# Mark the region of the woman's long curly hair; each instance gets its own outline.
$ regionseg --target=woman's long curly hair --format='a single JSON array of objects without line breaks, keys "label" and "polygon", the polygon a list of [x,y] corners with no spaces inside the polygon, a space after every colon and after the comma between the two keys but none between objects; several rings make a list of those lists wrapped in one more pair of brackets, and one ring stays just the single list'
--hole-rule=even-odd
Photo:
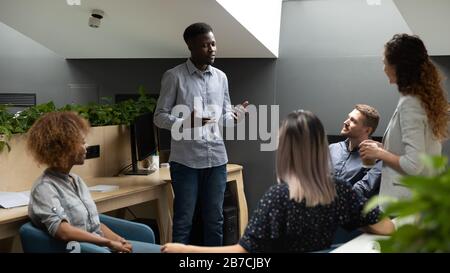
[{"label": "woman's long curly hair", "polygon": [[46,165],[50,167],[56,167],[63,168],[70,167],[74,156],[79,152],[79,148],[90,129],[88,121],[73,112],[51,112],[40,117],[33,125],[28,132],[28,138],[27,145],[28,149],[38,163]]},{"label": "woman's long curly hair", "polygon": [[388,63],[393,66],[396,73],[398,89],[402,94],[415,96],[419,98],[426,112],[429,123],[430,122],[433,134],[437,139],[442,140],[448,138],[447,124],[448,120],[447,111],[448,107],[447,96],[442,85],[442,79],[437,69],[430,59],[426,47],[419,37],[406,34],[396,34],[385,46],[385,57]]}]

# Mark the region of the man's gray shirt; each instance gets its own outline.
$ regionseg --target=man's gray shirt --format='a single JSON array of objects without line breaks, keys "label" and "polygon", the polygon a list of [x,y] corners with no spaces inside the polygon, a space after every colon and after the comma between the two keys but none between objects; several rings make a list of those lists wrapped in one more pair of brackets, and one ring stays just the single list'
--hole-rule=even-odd
[{"label": "man's gray shirt", "polygon": [[66,221],[71,225],[91,233],[102,235],[99,217],[96,206],[92,198],[88,188],[80,177],[74,174],[65,174],[52,171],[48,169],[36,180],[31,190],[30,197],[30,202],[28,208],[28,214],[32,222],[37,226],[46,229],[54,237],[62,221]]},{"label": "man's gray shirt", "polygon": [[[220,117],[225,124],[229,124],[233,120],[229,94],[228,89],[228,81],[226,75],[220,70],[209,65],[205,71],[198,70],[189,58],[185,63],[181,64],[170,70],[166,71],[162,78],[160,94],[154,116],[154,123],[161,128],[171,130],[175,123],[180,124],[185,117],[176,116],[172,114],[173,107],[177,105],[184,105],[188,107],[191,113],[194,109],[194,97],[200,102],[202,109],[196,105],[196,115],[201,116],[207,112],[217,112],[211,110],[207,105],[215,105],[218,112],[212,114]],[[219,136],[219,127],[216,122],[205,126],[192,129],[188,128],[183,128],[183,132],[189,132],[196,131],[204,135],[200,138],[195,140],[185,140],[187,139],[175,140],[172,137],[170,158],[169,161],[173,161],[197,169],[208,168],[222,165],[228,162],[227,155],[223,139],[209,139],[206,137],[208,130]]]},{"label": "man's gray shirt", "polygon": [[349,151],[349,139],[341,142],[330,144],[329,147],[334,170],[335,177],[341,180],[349,182],[358,193],[366,198],[369,198],[378,194],[380,185],[382,162],[381,160],[377,160],[376,165],[370,169],[362,167],[362,161],[359,152],[359,148],[355,148],[353,151]]}]

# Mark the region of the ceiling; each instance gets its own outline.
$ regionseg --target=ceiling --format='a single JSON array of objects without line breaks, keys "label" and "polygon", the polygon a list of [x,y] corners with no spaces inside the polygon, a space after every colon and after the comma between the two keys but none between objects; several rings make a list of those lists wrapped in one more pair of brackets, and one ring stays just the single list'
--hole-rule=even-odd
[{"label": "ceiling", "polygon": [[[0,0],[0,21],[20,32],[65,58],[178,58],[188,56],[188,51],[182,37],[183,31],[189,24],[202,21],[207,22],[213,27],[218,47],[217,57],[226,58],[273,58],[278,56],[278,36],[274,36],[277,42],[276,46],[270,45],[263,39],[250,33],[248,29],[225,9],[223,4],[230,0],[221,0],[222,4],[213,0],[81,0],[81,6],[69,6],[65,0],[40,0],[36,1],[22,0]],[[99,28],[95,29],[88,26],[88,20],[93,9],[100,9],[106,12]],[[272,9],[274,19],[281,16],[281,0],[264,0],[268,3],[279,3],[279,11]],[[277,28],[279,32],[279,18]]]},{"label": "ceiling", "polygon": [[[282,0],[81,0],[81,6],[71,6],[66,3],[76,0],[0,0],[0,21],[27,36],[65,58],[183,58],[189,54],[182,37],[185,27],[194,22],[204,21],[212,25],[218,46],[217,58],[276,58],[278,54],[279,35]],[[430,55],[450,55],[450,36],[447,29],[450,24],[450,0],[393,0],[398,10],[412,32],[422,37],[426,42]],[[102,9],[105,13],[100,28],[95,29],[88,27],[88,20],[93,9]],[[309,0],[315,2],[326,2],[331,0]],[[345,2],[349,0],[332,0]],[[381,5],[386,0],[380,0]]]}]

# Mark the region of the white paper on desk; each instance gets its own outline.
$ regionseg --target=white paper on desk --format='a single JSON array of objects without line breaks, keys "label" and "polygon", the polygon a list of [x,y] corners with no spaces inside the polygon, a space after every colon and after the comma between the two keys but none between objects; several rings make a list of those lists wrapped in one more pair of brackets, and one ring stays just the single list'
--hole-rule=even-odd
[{"label": "white paper on desk", "polygon": [[89,187],[89,190],[92,192],[107,192],[114,191],[119,189],[119,186],[115,185],[97,185],[95,186]]},{"label": "white paper on desk", "polygon": [[28,191],[24,191],[26,192],[0,192],[0,207],[7,208],[12,208],[17,207],[24,206],[28,205],[30,192]]}]

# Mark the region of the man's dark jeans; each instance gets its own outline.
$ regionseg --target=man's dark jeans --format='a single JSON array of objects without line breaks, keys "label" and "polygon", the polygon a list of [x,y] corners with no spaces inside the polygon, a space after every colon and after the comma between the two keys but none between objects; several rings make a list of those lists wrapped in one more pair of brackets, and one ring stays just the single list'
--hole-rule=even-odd
[{"label": "man's dark jeans", "polygon": [[201,216],[203,220],[203,241],[205,246],[218,246],[222,245],[223,239],[223,207],[224,193],[226,186],[226,177],[227,179],[226,165],[202,169],[196,169],[174,162],[170,162],[170,171],[175,198],[174,199],[174,207],[173,232],[172,241],[182,243],[189,244],[190,235],[192,228],[192,222],[197,200],[200,202],[200,206]]}]

